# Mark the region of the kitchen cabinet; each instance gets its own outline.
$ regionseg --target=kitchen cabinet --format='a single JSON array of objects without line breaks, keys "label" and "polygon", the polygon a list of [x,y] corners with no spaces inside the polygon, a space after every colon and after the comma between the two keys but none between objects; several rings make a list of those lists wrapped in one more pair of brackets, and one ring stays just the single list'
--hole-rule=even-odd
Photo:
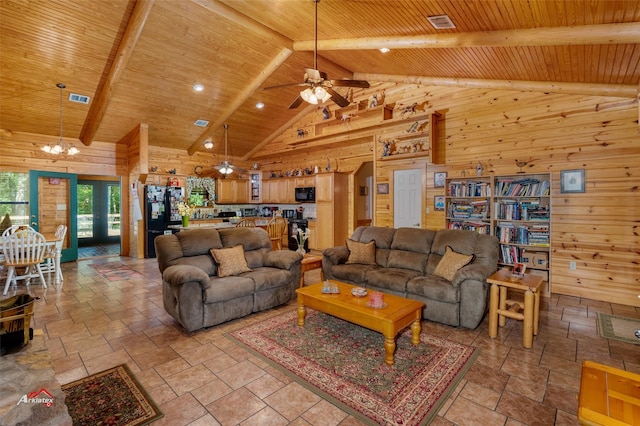
[{"label": "kitchen cabinet", "polygon": [[344,245],[348,235],[348,175],[340,173],[325,173],[316,175],[316,250],[322,250],[339,245]]},{"label": "kitchen cabinet", "polygon": [[316,181],[315,176],[301,176],[295,178],[295,187],[298,188],[303,187],[301,188],[308,187],[315,187],[316,185]]},{"label": "kitchen cabinet", "polygon": [[293,178],[280,178],[276,179],[266,179],[262,181],[263,190],[262,199],[262,203],[295,203],[294,187],[295,183]]},{"label": "kitchen cabinet", "polygon": [[317,231],[316,220],[309,220],[308,223],[308,233],[309,231],[308,243],[309,249],[317,249]]},{"label": "kitchen cabinet", "polygon": [[249,181],[246,179],[231,179],[228,178],[224,179],[216,179],[216,204],[240,204],[249,202]]},{"label": "kitchen cabinet", "polygon": [[254,203],[262,203],[262,183],[261,174],[259,171],[255,171],[250,174],[249,187],[249,202]]}]

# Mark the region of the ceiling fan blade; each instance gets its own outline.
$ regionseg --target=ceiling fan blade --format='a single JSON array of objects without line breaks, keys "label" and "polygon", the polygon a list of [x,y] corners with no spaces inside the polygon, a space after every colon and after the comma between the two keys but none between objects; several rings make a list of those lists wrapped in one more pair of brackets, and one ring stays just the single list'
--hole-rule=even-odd
[{"label": "ceiling fan blade", "polygon": [[331,88],[329,87],[325,87],[326,91],[330,94],[333,101],[341,107],[345,107],[349,105],[350,103],[348,100]]},{"label": "ceiling fan blade", "polygon": [[285,84],[277,85],[265,87],[261,90],[268,90],[281,88],[285,87],[298,86],[305,86],[308,84],[306,83],[289,83]]},{"label": "ceiling fan blade", "polygon": [[290,109],[294,109],[298,107],[303,101],[302,97],[299,94],[289,106],[288,108]]},{"label": "ceiling fan blade", "polygon": [[366,81],[362,80],[332,80],[330,81],[333,86],[340,87],[350,87],[365,88],[369,88],[370,84]]}]

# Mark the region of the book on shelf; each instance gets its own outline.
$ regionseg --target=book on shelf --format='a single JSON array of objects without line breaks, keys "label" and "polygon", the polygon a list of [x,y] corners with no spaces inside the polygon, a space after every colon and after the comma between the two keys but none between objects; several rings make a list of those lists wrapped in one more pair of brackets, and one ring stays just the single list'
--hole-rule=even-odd
[{"label": "book on shelf", "polygon": [[447,189],[447,195],[454,197],[491,197],[491,187],[489,182],[475,181],[449,181]]},{"label": "book on shelf", "polygon": [[541,181],[535,178],[514,179],[504,178],[499,178],[496,182],[496,195],[501,196],[548,196],[550,193],[550,185],[548,180]]}]

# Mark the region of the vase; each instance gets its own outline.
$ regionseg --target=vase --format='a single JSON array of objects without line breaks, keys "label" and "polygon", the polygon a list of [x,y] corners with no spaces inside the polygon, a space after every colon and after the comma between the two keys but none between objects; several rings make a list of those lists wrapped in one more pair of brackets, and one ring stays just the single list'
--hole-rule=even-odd
[{"label": "vase", "polygon": [[188,228],[189,221],[189,217],[185,215],[186,216],[182,216],[182,227],[186,228],[187,226]]},{"label": "vase", "polygon": [[304,256],[306,253],[305,249],[303,247],[299,247],[296,251]]}]

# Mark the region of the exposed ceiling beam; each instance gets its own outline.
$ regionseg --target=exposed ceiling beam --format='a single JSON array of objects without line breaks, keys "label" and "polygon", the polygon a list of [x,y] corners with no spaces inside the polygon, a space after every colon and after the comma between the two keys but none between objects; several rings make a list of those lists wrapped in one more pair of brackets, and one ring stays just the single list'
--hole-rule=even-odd
[{"label": "exposed ceiling beam", "polygon": [[293,41],[268,27],[252,19],[245,15],[238,12],[234,9],[216,0],[190,0],[193,2],[218,15],[228,20],[249,30],[257,35],[261,41],[267,39],[277,44],[293,50]]},{"label": "exposed ceiling beam", "polygon": [[253,94],[286,60],[293,52],[288,48],[283,48],[278,54],[267,66],[263,68],[257,76],[250,82],[246,86],[238,95],[218,117],[214,123],[209,125],[195,142],[191,145],[187,151],[189,155],[193,155],[203,144],[205,140],[211,136],[219,127],[223,125],[226,121],[246,100],[250,98]]},{"label": "exposed ceiling beam", "polygon": [[266,145],[278,137],[285,131],[293,126],[303,117],[311,112],[319,106],[316,105],[308,104],[307,107],[303,108],[300,112],[277,129],[269,136],[258,144],[250,151],[243,156],[241,160],[248,160],[257,152]]},{"label": "exposed ceiling beam", "polygon": [[355,73],[354,78],[370,81],[441,86],[509,90],[571,94],[595,96],[609,96],[627,98],[636,98],[638,88],[634,85],[583,83],[504,80],[493,80],[419,76],[403,75],[393,75],[366,73]]},{"label": "exposed ceiling beam", "polygon": [[138,0],[135,5],[113,62],[103,85],[99,88],[99,92],[95,97],[90,107],[82,129],[79,138],[84,145],[88,146],[92,143],[118,84],[124,72],[136,46],[155,0]]},{"label": "exposed ceiling beam", "polygon": [[[373,50],[385,47],[392,49],[415,49],[438,48],[529,46],[625,44],[636,44],[640,38],[640,23],[636,22],[627,23],[558,27],[546,27],[526,29],[463,33],[408,36],[373,37],[365,38],[318,40],[317,45],[318,50]],[[314,51],[315,40],[295,41],[293,47],[295,51]]]}]

